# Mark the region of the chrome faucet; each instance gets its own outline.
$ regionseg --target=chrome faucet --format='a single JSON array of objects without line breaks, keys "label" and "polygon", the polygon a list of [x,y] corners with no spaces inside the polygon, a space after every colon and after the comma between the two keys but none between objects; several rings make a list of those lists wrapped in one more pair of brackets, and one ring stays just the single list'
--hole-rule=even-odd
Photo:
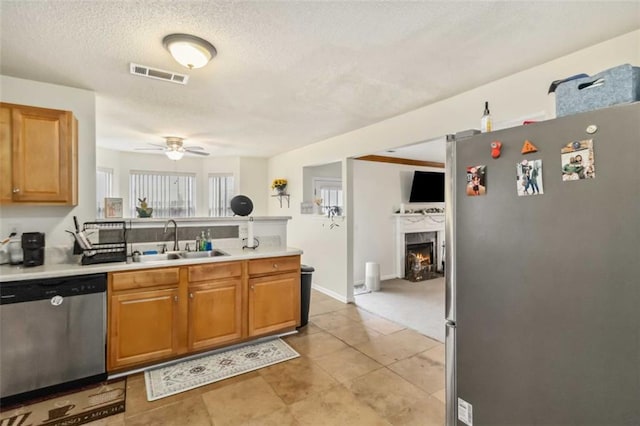
[{"label": "chrome faucet", "polygon": [[174,244],[173,251],[179,251],[178,236],[178,231],[177,233],[178,227],[176,221],[172,219],[169,219],[165,224],[164,228],[164,232],[166,235],[169,223],[173,223],[174,227]]}]

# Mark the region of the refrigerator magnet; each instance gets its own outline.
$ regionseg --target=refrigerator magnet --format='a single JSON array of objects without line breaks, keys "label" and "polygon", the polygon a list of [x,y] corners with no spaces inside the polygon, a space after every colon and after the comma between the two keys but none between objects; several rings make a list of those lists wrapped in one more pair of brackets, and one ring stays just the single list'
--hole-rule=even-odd
[{"label": "refrigerator magnet", "polygon": [[496,159],[500,157],[502,145],[502,143],[498,141],[493,141],[490,146],[491,146],[491,154],[492,158]]},{"label": "refrigerator magnet", "polygon": [[516,163],[516,172],[517,176],[516,183],[518,196],[539,195],[543,194],[542,173],[542,159],[530,160],[526,160]]},{"label": "refrigerator magnet", "polygon": [[522,154],[526,154],[530,153],[537,152],[537,148],[533,143],[528,140],[525,140],[525,142],[523,144],[521,151]]},{"label": "refrigerator magnet", "polygon": [[466,167],[466,194],[469,196],[478,196],[485,195],[487,190],[486,185],[486,165],[480,165],[476,166]]},{"label": "refrigerator magnet", "polygon": [[561,150],[562,178],[563,181],[569,181],[595,178],[595,163],[593,145],[593,140],[589,139],[590,140],[574,141],[566,144]]}]

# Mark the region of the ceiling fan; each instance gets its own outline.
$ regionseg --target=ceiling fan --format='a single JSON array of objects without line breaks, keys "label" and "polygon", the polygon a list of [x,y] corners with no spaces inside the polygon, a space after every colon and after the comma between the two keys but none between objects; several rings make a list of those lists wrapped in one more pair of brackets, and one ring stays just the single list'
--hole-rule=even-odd
[{"label": "ceiling fan", "polygon": [[186,153],[203,156],[208,156],[209,152],[205,152],[203,147],[195,146],[183,146],[184,138],[171,136],[169,137],[165,137],[166,144],[165,146],[151,143],[149,144],[155,146],[152,148],[141,147],[134,149],[136,150],[162,150],[170,160],[180,160],[183,156]]}]

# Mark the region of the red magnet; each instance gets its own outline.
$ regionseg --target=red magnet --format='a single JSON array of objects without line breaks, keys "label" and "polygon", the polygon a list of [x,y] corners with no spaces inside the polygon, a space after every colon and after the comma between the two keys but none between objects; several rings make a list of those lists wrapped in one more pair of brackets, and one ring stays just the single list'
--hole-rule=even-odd
[{"label": "red magnet", "polygon": [[500,152],[502,145],[502,143],[498,141],[493,141],[491,144],[491,154],[492,158],[496,159],[500,157],[501,152]]}]

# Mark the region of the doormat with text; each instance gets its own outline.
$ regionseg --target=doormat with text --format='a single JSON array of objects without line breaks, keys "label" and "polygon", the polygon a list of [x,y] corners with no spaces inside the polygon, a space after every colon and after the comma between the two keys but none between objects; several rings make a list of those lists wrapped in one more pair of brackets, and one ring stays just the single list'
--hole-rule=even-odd
[{"label": "doormat with text", "polygon": [[202,386],[288,360],[299,357],[297,352],[280,339],[276,339],[250,344],[240,347],[218,352],[167,366],[145,371],[145,378],[148,402]]},{"label": "doormat with text", "polygon": [[84,387],[80,390],[73,392],[55,395],[46,399],[41,398],[35,401],[8,407],[3,407],[0,416],[0,426],[30,425],[47,426],[60,426],[81,425],[126,411],[126,378],[103,382],[95,385]]}]

